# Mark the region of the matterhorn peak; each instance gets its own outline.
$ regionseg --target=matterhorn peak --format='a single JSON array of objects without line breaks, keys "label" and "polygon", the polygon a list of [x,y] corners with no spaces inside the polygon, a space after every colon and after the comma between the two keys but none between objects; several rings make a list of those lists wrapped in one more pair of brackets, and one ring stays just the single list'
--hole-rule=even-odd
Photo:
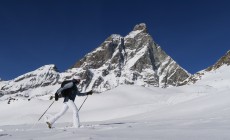
[{"label": "matterhorn peak", "polygon": [[141,23],[136,25],[135,26],[133,30],[134,31],[141,30],[145,32],[147,32],[147,28],[145,23]]},{"label": "matterhorn peak", "polygon": [[125,37],[126,39],[130,39],[133,40],[135,38],[142,38],[147,35],[150,36],[147,31],[147,27],[145,23],[141,23],[136,25],[135,25],[132,31],[126,36]]},{"label": "matterhorn peak", "polygon": [[97,48],[93,52],[89,53],[82,59],[76,63],[73,67],[75,68],[82,69],[81,74],[83,79],[87,79],[85,83],[82,87],[84,89],[95,89],[98,91],[103,91],[119,86],[117,85],[125,84],[140,85],[145,86],[152,85],[158,87],[162,87],[175,86],[180,85],[181,82],[188,78],[190,74],[182,68],[169,56],[155,43],[153,39],[149,33],[147,33],[147,28],[145,23],[141,23],[136,25],[132,31],[128,35],[124,37],[114,34],[109,37]]}]

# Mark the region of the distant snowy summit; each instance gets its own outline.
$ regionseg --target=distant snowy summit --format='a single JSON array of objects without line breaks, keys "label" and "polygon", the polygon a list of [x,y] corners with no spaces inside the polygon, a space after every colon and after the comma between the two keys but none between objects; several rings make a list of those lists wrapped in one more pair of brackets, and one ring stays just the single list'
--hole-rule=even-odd
[{"label": "distant snowy summit", "polygon": [[[12,80],[0,82],[0,94],[7,95],[14,95],[14,94],[18,96],[28,96],[27,94],[33,90],[46,87],[49,86],[56,85],[60,77],[55,65],[45,65],[35,70],[22,75]],[[44,93],[40,93],[41,95]]]}]

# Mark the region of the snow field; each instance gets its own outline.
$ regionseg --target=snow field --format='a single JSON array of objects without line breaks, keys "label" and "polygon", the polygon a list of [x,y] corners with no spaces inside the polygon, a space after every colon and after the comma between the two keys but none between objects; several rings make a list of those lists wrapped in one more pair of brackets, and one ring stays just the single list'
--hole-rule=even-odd
[{"label": "snow field", "polygon": [[[42,120],[37,124],[33,125],[41,115],[52,102],[48,100],[49,95],[34,98],[30,101],[20,98],[7,105],[7,101],[0,101],[0,140],[8,139],[16,140],[27,139],[42,139],[46,140],[67,139],[91,140],[89,139],[104,140],[122,140],[126,139],[137,140],[143,139],[148,140],[226,140],[230,139],[230,97],[229,90],[230,76],[228,72],[229,67],[223,67],[218,70],[205,73],[201,80],[195,84],[179,87],[174,87],[165,89],[152,87],[132,86],[123,85],[109,91],[99,94],[95,94],[89,97],[79,113],[82,126],[80,129],[71,128],[72,114],[71,109],[55,124],[54,129],[48,129]],[[52,115],[58,112],[62,105],[62,99],[53,105],[47,113]],[[85,97],[78,97],[75,102],[79,108]]]}]

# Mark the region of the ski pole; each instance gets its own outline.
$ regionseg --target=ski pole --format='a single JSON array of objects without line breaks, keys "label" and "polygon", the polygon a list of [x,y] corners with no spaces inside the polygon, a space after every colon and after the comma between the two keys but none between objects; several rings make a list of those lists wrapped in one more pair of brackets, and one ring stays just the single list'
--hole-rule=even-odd
[{"label": "ski pole", "polygon": [[86,98],[85,98],[78,111],[79,112],[81,108],[87,99],[88,98],[88,94]]},{"label": "ski pole", "polygon": [[32,127],[30,129],[34,128],[34,127],[40,120],[44,115],[53,104],[55,101],[54,100],[48,108],[47,110],[46,108],[46,110],[38,120],[38,121],[34,123]]},{"label": "ski pole", "polygon": [[48,110],[53,104],[55,102],[54,100],[51,104],[42,115],[38,120],[39,122],[40,120]]}]

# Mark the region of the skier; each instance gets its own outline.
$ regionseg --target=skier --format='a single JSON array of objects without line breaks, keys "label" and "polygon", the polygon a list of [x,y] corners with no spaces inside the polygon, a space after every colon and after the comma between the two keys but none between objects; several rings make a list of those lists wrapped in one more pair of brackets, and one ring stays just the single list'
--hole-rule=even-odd
[{"label": "skier", "polygon": [[78,128],[80,127],[79,115],[78,114],[78,109],[74,102],[76,96],[81,96],[92,95],[92,90],[88,92],[84,93],[80,93],[78,90],[77,86],[80,82],[81,78],[79,76],[75,76],[72,80],[63,81],[60,88],[56,91],[54,98],[52,95],[50,99],[55,98],[55,101],[59,101],[57,100],[62,97],[64,98],[63,106],[59,113],[50,118],[46,118],[46,122],[49,128],[53,127],[52,126],[55,122],[58,119],[69,109],[67,108],[71,108],[73,112],[73,127]]}]

